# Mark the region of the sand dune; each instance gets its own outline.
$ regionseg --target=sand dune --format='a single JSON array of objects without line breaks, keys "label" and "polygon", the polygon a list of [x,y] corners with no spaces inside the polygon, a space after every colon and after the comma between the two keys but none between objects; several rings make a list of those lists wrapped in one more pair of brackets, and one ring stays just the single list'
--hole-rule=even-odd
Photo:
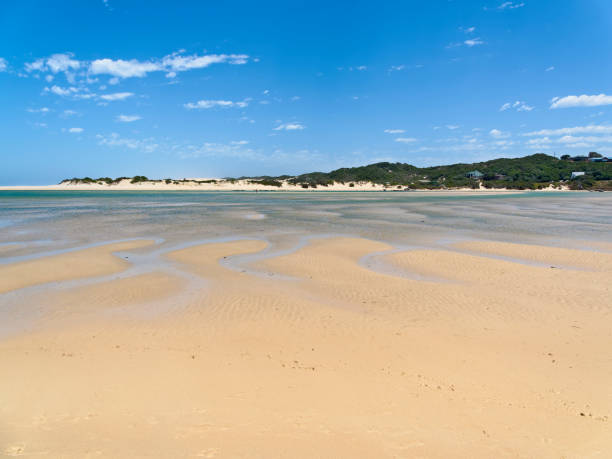
[{"label": "sand dune", "polygon": [[[414,250],[380,255],[397,273],[424,274],[436,282],[374,271],[359,262],[366,255],[391,249],[388,244],[357,238],[316,239],[294,253],[253,262],[249,270],[229,269],[218,263],[226,257],[263,251],[268,245],[259,239],[200,245],[172,252],[164,257],[188,277],[158,272],[49,292],[43,298],[39,291],[21,299],[24,306],[36,304],[43,312],[33,331],[0,341],[0,357],[8,371],[0,380],[0,450],[7,456],[122,457],[604,457],[611,448],[612,366],[609,351],[612,299],[608,286],[611,272],[607,258],[593,252],[491,243],[461,245],[468,253],[445,250]],[[122,260],[91,268],[85,260],[92,260],[89,249],[71,254],[77,262],[67,266],[62,255],[43,260],[47,268],[63,276],[96,275],[124,267]],[[579,267],[559,269],[491,257],[490,253],[549,264],[579,260]],[[95,254],[103,259],[118,248],[106,247]],[[150,313],[160,302],[166,305],[162,314]],[[203,280],[194,290],[190,275]]]}]

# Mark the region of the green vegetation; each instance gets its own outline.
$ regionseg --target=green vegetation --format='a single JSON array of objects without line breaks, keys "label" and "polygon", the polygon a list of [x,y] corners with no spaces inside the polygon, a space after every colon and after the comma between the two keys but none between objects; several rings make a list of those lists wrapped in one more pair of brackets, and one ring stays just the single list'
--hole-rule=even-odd
[{"label": "green vegetation", "polygon": [[282,182],[279,181],[274,179],[268,178],[265,178],[257,180],[259,179],[248,180],[248,183],[255,184],[266,186],[282,187]]},{"label": "green vegetation", "polygon": [[60,183],[91,184],[103,184],[110,185],[119,183],[122,179],[127,179],[127,177],[121,177],[114,179],[107,177],[102,177],[95,179],[88,177],[80,178],[65,179]]},{"label": "green vegetation", "polygon": [[[348,184],[351,188],[361,181],[385,185],[397,190],[406,189],[448,189],[461,187],[474,188],[484,187],[490,189],[505,188],[523,190],[532,190],[567,185],[572,189],[595,190],[612,190],[612,162],[596,162],[602,159],[600,154],[592,152],[588,156],[574,157],[564,155],[560,159],[540,153],[520,158],[503,158],[470,164],[466,163],[420,168],[409,164],[382,162],[365,166],[338,169],[330,172],[313,172],[293,177],[285,175],[276,177],[265,176],[255,177],[240,177],[249,183],[265,186],[281,187],[284,180],[305,189],[312,188],[327,187],[335,182]],[[62,183],[106,184],[111,185],[128,178],[133,183],[153,181],[144,176],[136,176],[132,178],[122,177],[114,179],[107,177],[93,179],[89,177],[66,179]],[[190,182],[186,179],[179,180],[167,178],[163,182],[175,184]],[[467,173],[477,171],[483,175],[477,178],[469,178]],[[572,172],[585,172],[585,175],[571,179]],[[218,183],[217,179],[195,181],[199,183]],[[225,179],[233,183],[238,179],[229,178]]]},{"label": "green vegetation", "polygon": [[[359,167],[337,169],[328,173],[317,172],[301,175],[290,179],[289,183],[326,186],[334,182],[346,183],[363,182],[371,182],[395,187],[399,185],[412,189],[434,189],[464,187],[478,188],[480,183],[487,188],[539,189],[570,180],[571,173],[575,171],[583,171],[587,174],[580,181],[584,189],[601,186],[612,179],[612,163],[583,161],[573,162],[568,155],[563,160],[539,153],[530,156],[509,159],[505,158],[470,164],[464,163],[450,165],[419,168],[408,164],[383,162]],[[467,178],[466,173],[475,170],[481,172],[484,176],[480,179]]]}]

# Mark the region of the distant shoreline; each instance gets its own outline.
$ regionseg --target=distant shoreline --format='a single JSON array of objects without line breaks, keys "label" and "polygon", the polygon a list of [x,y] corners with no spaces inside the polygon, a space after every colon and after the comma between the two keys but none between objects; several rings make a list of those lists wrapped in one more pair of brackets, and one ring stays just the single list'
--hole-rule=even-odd
[{"label": "distant shoreline", "polygon": [[135,183],[125,180],[115,184],[97,183],[90,184],[78,183],[64,183],[53,185],[30,185],[0,186],[0,191],[179,191],[230,192],[382,192],[411,193],[466,193],[471,194],[490,193],[494,194],[507,193],[518,193],[529,191],[549,192],[554,191],[570,191],[567,187],[557,188],[549,187],[538,190],[525,190],[501,188],[486,188],[482,186],[476,189],[466,187],[441,189],[409,189],[404,186],[395,186],[366,182],[341,183],[335,182],[326,186],[322,185],[307,188],[284,181],[281,186],[265,185],[254,183],[249,183],[249,180],[239,180],[209,179],[205,182],[196,179],[167,184],[162,181],[146,181]]}]

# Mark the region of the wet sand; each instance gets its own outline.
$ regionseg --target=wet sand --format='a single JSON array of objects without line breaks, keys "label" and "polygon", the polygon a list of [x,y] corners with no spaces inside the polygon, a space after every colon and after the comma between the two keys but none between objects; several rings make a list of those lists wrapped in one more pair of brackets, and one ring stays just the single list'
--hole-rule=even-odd
[{"label": "wet sand", "polygon": [[[601,245],[600,251],[478,240],[449,243],[443,248],[401,248],[367,238],[321,236],[279,252],[265,240],[252,238],[195,244],[158,253],[160,263],[147,272],[130,272],[141,251],[156,248],[150,240],[107,245],[0,266],[4,295],[13,305],[5,320],[34,316],[27,327],[0,339],[0,357],[5,370],[0,381],[0,450],[5,456],[56,457],[605,457],[612,448],[612,316],[612,254]],[[377,259],[376,270],[363,261],[370,255]]]}]

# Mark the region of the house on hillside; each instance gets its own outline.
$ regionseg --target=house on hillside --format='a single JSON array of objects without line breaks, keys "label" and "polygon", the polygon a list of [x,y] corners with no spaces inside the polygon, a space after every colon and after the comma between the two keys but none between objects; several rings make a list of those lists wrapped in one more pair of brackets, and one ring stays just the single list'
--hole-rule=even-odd
[{"label": "house on hillside", "polygon": [[473,170],[475,171],[471,171],[466,174],[466,177],[470,178],[481,179],[484,175],[484,174],[477,170]]},{"label": "house on hillside", "polygon": [[576,172],[572,172],[571,175],[570,179],[574,179],[578,177],[586,175],[584,174],[586,173],[582,171],[578,171]]}]

